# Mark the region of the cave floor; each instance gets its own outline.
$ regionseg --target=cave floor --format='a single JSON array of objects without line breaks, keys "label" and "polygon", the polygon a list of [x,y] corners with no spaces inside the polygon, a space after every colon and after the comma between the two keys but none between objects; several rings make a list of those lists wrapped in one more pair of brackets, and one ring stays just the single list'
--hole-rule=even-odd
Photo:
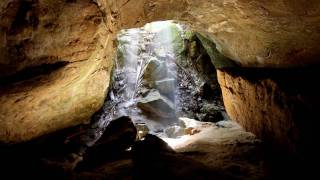
[{"label": "cave floor", "polygon": [[[163,178],[194,179],[266,179],[266,171],[264,155],[261,150],[261,142],[252,134],[245,131],[236,123],[229,121],[224,121],[217,123],[204,123],[196,128],[201,132],[191,135],[182,142],[178,143],[170,142],[171,145],[177,153],[173,153],[162,149],[158,149],[159,153],[145,152],[141,152],[142,156],[138,156],[135,161],[138,165],[133,162],[130,153],[118,159],[102,163],[94,167],[83,169],[71,175],[74,179],[161,179]],[[147,146],[154,145],[146,143],[142,146],[151,151]]]},{"label": "cave floor", "polygon": [[[65,145],[57,143],[52,139],[45,139],[46,145],[42,143],[37,145],[33,144],[29,144],[9,147],[0,146],[0,167],[1,171],[0,176],[1,179],[20,179],[20,177],[34,179],[106,179],[110,180],[127,179],[225,179],[287,179],[299,177],[312,177],[312,172],[317,172],[309,169],[312,164],[300,163],[294,159],[288,159],[284,154],[278,155],[268,152],[263,142],[258,139],[251,133],[247,132],[235,122],[229,121],[222,121],[215,123],[197,121],[197,125],[193,127],[192,131],[182,139],[161,139],[154,135],[146,135],[144,140],[135,141],[130,149],[126,151],[117,150],[113,142],[102,148],[98,146],[94,151],[88,151],[89,158],[84,158],[73,167],[75,160],[78,156],[72,157],[65,153]],[[120,135],[113,133],[115,138]],[[59,139],[56,134],[55,138]]]}]

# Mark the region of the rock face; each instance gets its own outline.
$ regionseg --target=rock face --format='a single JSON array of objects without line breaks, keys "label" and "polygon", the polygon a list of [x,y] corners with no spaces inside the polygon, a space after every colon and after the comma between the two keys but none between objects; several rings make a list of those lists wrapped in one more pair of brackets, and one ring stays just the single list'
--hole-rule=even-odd
[{"label": "rock face", "polygon": [[[247,67],[278,67],[299,66],[305,64],[319,64],[318,58],[320,54],[318,43],[320,39],[319,29],[320,27],[320,3],[316,0],[312,0],[307,3],[303,0],[289,1],[291,0],[281,0],[259,1],[250,2],[243,0],[228,1],[220,0],[213,1],[201,0],[179,0],[175,1],[163,0],[152,0],[120,1],[114,2],[109,0],[112,4],[112,11],[119,13],[119,20],[121,24],[126,24],[126,27],[138,26],[147,22],[155,20],[172,19],[180,20],[191,23],[194,28],[202,32],[206,32],[218,45],[218,49],[225,55],[236,61],[240,64]],[[136,13],[130,13],[134,4],[137,11]],[[142,8],[141,4],[145,5]]]},{"label": "rock face", "polygon": [[149,62],[146,66],[144,70],[142,71],[144,72],[143,77],[146,80],[150,80],[148,81],[155,80],[160,80],[166,77],[167,75],[168,67],[167,67],[165,62],[161,62],[155,58],[151,58]]},{"label": "rock face", "polygon": [[0,100],[1,104],[0,113],[0,142],[10,142],[14,143],[28,140],[60,129],[77,125],[88,121],[93,113],[100,108],[103,103],[108,81],[108,75],[101,60],[97,61],[88,60],[86,61],[69,64],[53,73],[45,75],[26,81],[1,88],[0,93]]},{"label": "rock face", "polygon": [[0,62],[1,64],[0,75],[11,74],[27,67],[40,65],[45,63],[50,64],[60,61],[74,62],[88,59],[96,49],[96,45],[100,35],[100,25],[103,25],[102,15],[97,6],[89,0],[81,0],[76,2],[63,0],[51,1],[26,1],[20,0],[16,1],[6,0],[1,5],[0,35],[1,39]]},{"label": "rock face", "polygon": [[[0,143],[15,143],[25,141],[65,128],[88,122],[92,114],[100,108],[103,103],[109,81],[109,74],[111,61],[107,61],[112,50],[111,44],[106,43],[110,35],[105,28],[102,14],[97,6],[89,0],[83,0],[75,2],[61,1],[1,1],[0,37],[1,41],[0,54],[0,100],[1,104],[0,113]],[[55,66],[60,62],[64,62],[55,69],[49,68],[44,70],[43,65],[50,67]]]},{"label": "rock face", "polygon": [[319,75],[316,69],[308,68],[304,70],[261,70],[244,70],[240,73],[239,70],[232,70],[218,71],[218,79],[221,85],[225,107],[230,117],[241,124],[245,128],[250,131],[255,133],[259,137],[263,139],[272,147],[277,147],[276,151],[284,151],[294,153],[308,153],[317,151],[313,144],[319,136],[316,129],[319,125],[317,112],[318,110],[320,97],[318,93],[320,89],[313,85]]},{"label": "rock face", "polygon": [[138,107],[146,112],[151,114],[152,115],[156,115],[160,117],[166,118],[175,117],[175,109],[174,105],[170,100],[163,96],[157,91],[150,91],[147,96],[143,98],[138,101],[137,106]]}]

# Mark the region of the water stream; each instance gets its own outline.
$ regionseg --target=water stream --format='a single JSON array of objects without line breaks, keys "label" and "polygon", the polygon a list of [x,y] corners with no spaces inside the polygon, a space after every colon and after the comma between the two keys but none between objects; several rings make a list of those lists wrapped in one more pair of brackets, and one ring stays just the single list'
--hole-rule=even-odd
[{"label": "water stream", "polygon": [[179,117],[187,117],[197,119],[201,108],[209,104],[218,109],[223,110],[223,107],[217,103],[204,99],[201,94],[205,83],[205,80],[199,76],[186,52],[189,49],[187,44],[189,40],[187,26],[175,23],[172,21],[160,21],[147,24],[144,27],[124,30],[120,31],[117,37],[118,46],[117,53],[114,64],[112,83],[106,102],[102,110],[93,117],[92,127],[87,136],[83,137],[87,146],[91,146],[100,138],[108,124],[113,120],[123,116],[129,116],[137,127],[139,133],[143,134],[148,133],[156,134],[162,137],[183,136],[181,121],[179,121]]}]

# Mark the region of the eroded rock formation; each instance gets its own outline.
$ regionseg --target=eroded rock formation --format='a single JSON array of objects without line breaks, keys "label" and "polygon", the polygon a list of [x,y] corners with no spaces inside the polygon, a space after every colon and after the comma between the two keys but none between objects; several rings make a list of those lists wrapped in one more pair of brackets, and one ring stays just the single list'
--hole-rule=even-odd
[{"label": "eroded rock formation", "polygon": [[[1,39],[0,56],[0,76],[1,80],[0,95],[1,106],[0,111],[0,142],[13,143],[29,140],[57,130],[87,122],[92,114],[100,108],[103,103],[107,88],[111,62],[107,60],[111,57],[112,46],[109,33],[103,20],[103,15],[99,8],[90,0],[72,1],[9,1],[1,1],[0,35]],[[56,70],[33,75],[32,69],[41,69],[43,64],[53,66],[60,62],[65,62],[62,66]],[[23,79],[29,73],[30,79]],[[26,72],[19,74],[22,70]],[[16,81],[20,79],[25,81]]]},{"label": "eroded rock formation", "polygon": [[[318,44],[320,37],[320,3],[316,0],[306,2],[302,0],[291,1],[287,0],[256,1],[238,0],[227,1],[223,0],[210,1],[206,0],[179,0],[175,1],[163,0],[86,0],[68,1],[60,0],[56,1],[44,0],[35,1],[19,0],[5,0],[0,3],[1,12],[0,27],[0,64],[0,76],[8,79],[18,72],[24,69],[45,64],[53,64],[60,61],[69,62],[66,66],[45,75],[25,81],[1,85],[0,132],[0,142],[19,142],[31,139],[53,131],[83,123],[101,106],[108,86],[109,70],[112,61],[113,51],[112,43],[115,33],[121,28],[137,27],[154,20],[171,19],[181,20],[191,24],[193,28],[206,34],[215,42],[218,50],[227,57],[234,60],[239,66],[247,67],[278,68],[298,67],[310,65],[319,65],[318,59],[320,51]],[[266,70],[268,75],[262,80],[254,79],[248,82],[242,73],[238,76],[231,75],[231,71],[220,71],[220,78],[227,110],[232,118],[241,122],[243,126],[261,136],[280,140],[286,144],[292,144],[300,133],[295,132],[307,131],[305,125],[296,126],[295,119],[299,119],[299,124],[304,124],[304,119],[295,113],[298,108],[291,108],[291,97],[299,102],[297,107],[306,107],[309,101],[299,100],[301,94],[309,93],[318,97],[316,91],[306,91],[302,88],[292,96],[288,91],[284,91],[279,88],[279,81],[273,81],[282,75]],[[313,110],[302,108],[301,113],[306,114]],[[258,76],[260,72],[255,70],[250,76]],[[306,80],[310,76],[301,76],[301,82]],[[251,104],[260,104],[264,101],[264,106],[256,106]],[[288,139],[287,133],[295,134]],[[285,87],[290,78],[284,81]],[[274,95],[280,95],[274,100]],[[274,137],[266,134],[273,133]],[[241,104],[238,108],[234,104]],[[239,71],[235,68],[232,72]],[[274,77],[269,81],[269,76]]]},{"label": "eroded rock formation", "polygon": [[302,69],[256,69],[218,70],[218,79],[222,89],[225,107],[230,117],[234,120],[240,123],[243,127],[252,132],[270,144],[269,148],[275,151],[281,151],[297,153],[301,153],[305,151],[317,151],[313,144],[317,134],[316,126],[318,128],[317,115],[318,104],[320,97],[317,93],[320,90],[318,86],[313,85],[319,75],[316,68],[304,68]]}]

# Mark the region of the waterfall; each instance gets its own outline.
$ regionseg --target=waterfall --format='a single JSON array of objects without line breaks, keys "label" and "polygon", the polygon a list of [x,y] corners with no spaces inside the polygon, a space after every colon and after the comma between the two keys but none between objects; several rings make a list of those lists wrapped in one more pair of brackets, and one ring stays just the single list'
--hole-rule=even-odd
[{"label": "waterfall", "polygon": [[[112,80],[107,99],[102,110],[95,114],[91,128],[83,140],[87,146],[92,146],[100,138],[108,124],[113,120],[123,116],[129,116],[138,129],[139,133],[147,129],[147,133],[151,133],[166,137],[166,131],[175,132],[182,132],[183,126],[179,120],[180,117],[196,118],[205,102],[201,96],[201,87],[204,87],[205,80],[200,77],[194,66],[195,61],[188,57],[186,53],[188,50],[187,42],[191,40],[186,37],[187,27],[172,21],[159,21],[146,24],[144,27],[122,30],[118,33],[117,40],[117,54],[115,59]],[[177,128],[172,130],[172,126]]]}]

